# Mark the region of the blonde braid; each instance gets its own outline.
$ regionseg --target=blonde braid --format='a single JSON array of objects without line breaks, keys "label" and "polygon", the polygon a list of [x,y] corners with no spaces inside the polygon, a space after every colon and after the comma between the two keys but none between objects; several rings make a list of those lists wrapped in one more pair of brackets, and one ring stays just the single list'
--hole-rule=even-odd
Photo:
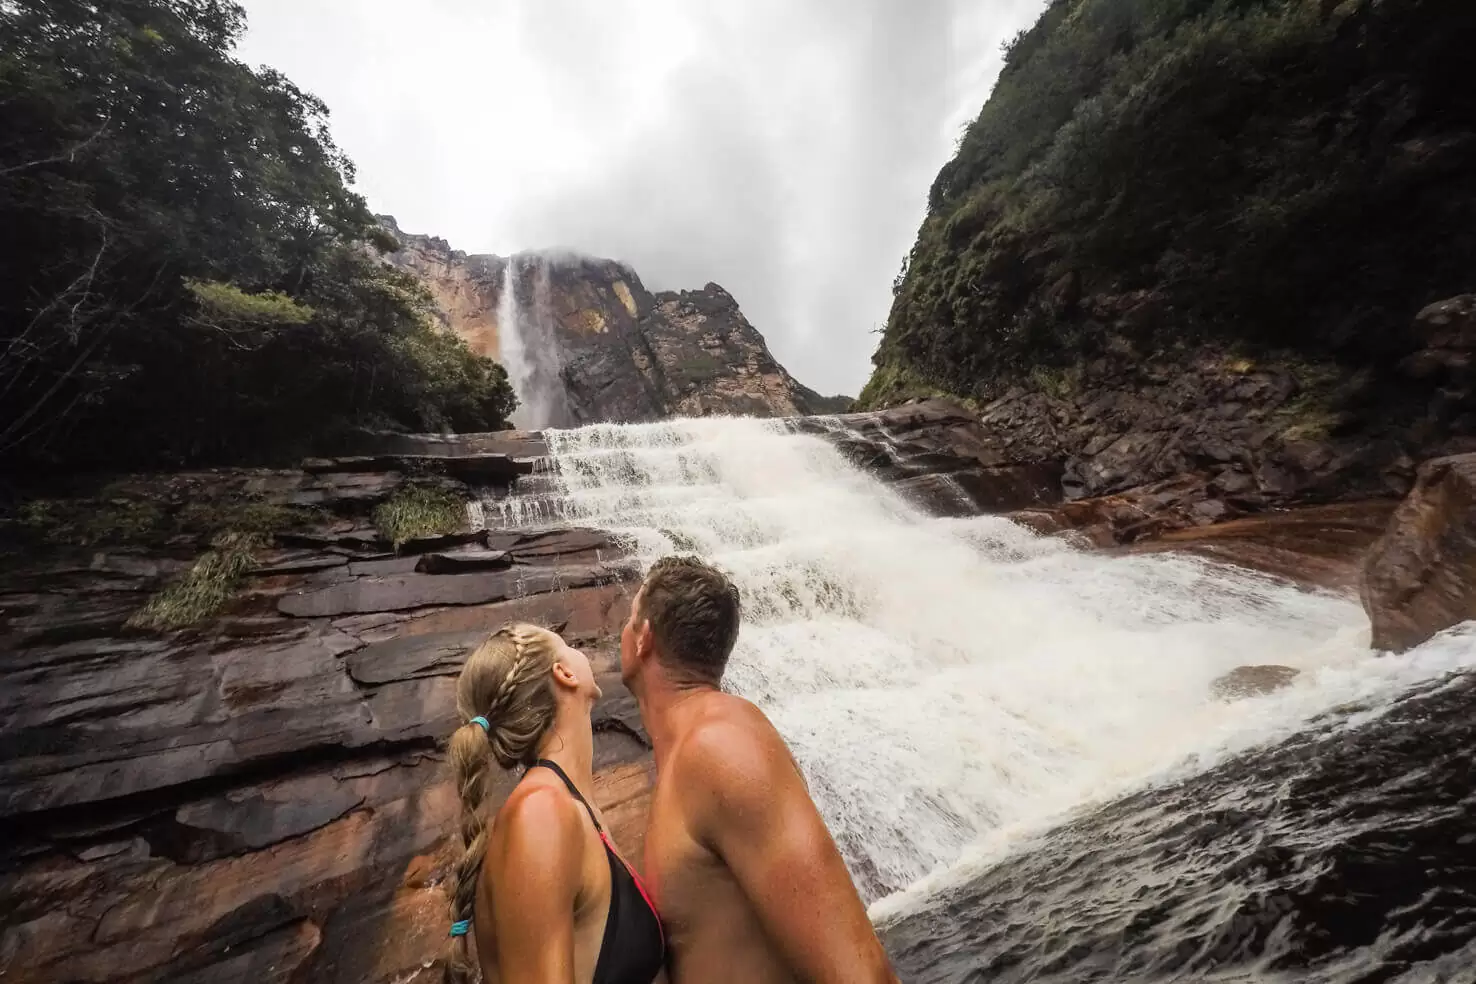
[{"label": "blonde braid", "polygon": [[[532,625],[515,624],[500,628],[470,655],[457,681],[457,707],[463,723],[451,736],[448,755],[462,805],[460,828],[463,852],[454,869],[450,895],[451,924],[468,924],[472,917],[478,881],[489,834],[482,810],[493,759],[504,769],[530,764],[546,731],[553,725],[556,705],[550,674],[558,652],[558,636]],[[444,975],[447,984],[470,984],[477,979],[467,943],[468,932],[455,937]],[[480,717],[488,723],[486,730],[472,719]]]}]

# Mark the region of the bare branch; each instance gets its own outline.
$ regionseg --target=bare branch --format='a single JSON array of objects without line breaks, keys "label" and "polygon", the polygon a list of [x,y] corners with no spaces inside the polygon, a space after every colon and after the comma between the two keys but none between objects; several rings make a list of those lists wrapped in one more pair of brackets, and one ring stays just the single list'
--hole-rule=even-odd
[{"label": "bare branch", "polygon": [[89,344],[85,346],[65,372],[60,375],[48,390],[25,411],[0,432],[0,452],[7,451],[17,446],[23,438],[16,438],[16,434],[60,390],[92,355],[99,346],[108,333],[108,325],[104,324]]},{"label": "bare branch", "polygon": [[50,164],[66,162],[70,163],[75,161],[77,155],[101,137],[111,123],[111,109],[97,130],[87,137],[60,154],[0,169],[0,177],[25,170]]},{"label": "bare branch", "polygon": [[80,307],[91,295],[91,287],[96,275],[97,270],[108,244],[107,227],[102,226],[102,241],[91,265],[85,275],[85,281],[82,285],[82,294],[71,308],[68,333],[74,344],[79,336],[79,331],[77,327],[77,313]]}]

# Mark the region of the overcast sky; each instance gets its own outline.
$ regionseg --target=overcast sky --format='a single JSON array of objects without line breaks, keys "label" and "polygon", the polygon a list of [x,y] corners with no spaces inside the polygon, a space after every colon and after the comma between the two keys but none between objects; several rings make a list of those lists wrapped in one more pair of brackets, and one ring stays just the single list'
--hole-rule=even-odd
[{"label": "overcast sky", "polygon": [[802,382],[826,393],[859,391],[889,307],[891,283],[921,221],[928,186],[998,76],[1001,43],[1035,20],[1047,0],[244,0],[250,27],[238,54],[247,63],[272,65],[329,104],[335,140],[358,164],[357,187],[376,212],[394,214],[406,231],[442,236],[459,250],[504,254],[531,248],[560,247],[626,261],[652,290],[696,288],[715,280],[731,292],[782,363]]}]

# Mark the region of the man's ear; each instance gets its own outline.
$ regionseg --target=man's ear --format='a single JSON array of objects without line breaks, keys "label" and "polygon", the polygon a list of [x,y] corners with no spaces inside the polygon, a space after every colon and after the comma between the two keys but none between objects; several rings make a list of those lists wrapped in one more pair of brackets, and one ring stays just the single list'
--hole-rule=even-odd
[{"label": "man's ear", "polygon": [[654,637],[649,620],[642,620],[636,631],[636,646],[637,652],[643,662],[651,659],[654,655]]}]

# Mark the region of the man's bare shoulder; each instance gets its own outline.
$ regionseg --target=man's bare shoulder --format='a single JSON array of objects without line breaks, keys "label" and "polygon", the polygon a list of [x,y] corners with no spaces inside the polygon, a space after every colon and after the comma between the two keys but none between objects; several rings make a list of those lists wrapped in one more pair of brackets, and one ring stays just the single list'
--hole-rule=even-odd
[{"label": "man's bare shoulder", "polygon": [[691,794],[691,799],[701,799],[720,809],[740,807],[752,797],[770,795],[777,787],[800,779],[794,760],[774,725],[756,705],[736,695],[717,692],[703,696],[703,705],[695,710],[673,754],[673,769],[681,775],[681,786]]}]

